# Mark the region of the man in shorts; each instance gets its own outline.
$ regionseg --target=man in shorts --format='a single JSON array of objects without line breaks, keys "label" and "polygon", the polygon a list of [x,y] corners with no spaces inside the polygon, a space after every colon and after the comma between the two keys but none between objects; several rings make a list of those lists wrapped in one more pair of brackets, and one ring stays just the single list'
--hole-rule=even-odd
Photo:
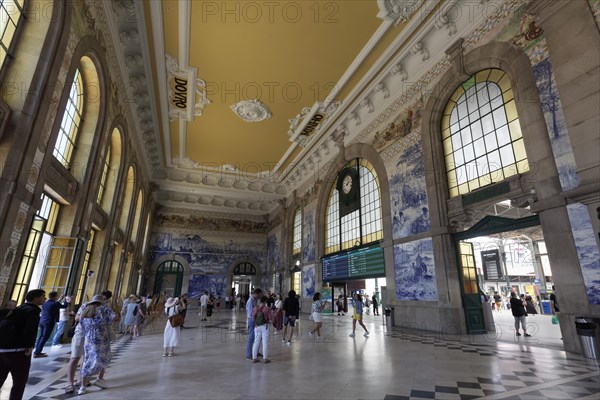
[{"label": "man in shorts", "polygon": [[299,302],[296,296],[296,292],[294,290],[290,290],[287,297],[284,301],[283,305],[284,315],[284,327],[283,334],[282,343],[286,342],[286,337],[288,325],[290,328],[290,335],[288,340],[287,338],[287,343],[291,345],[295,323],[299,316],[299,312],[300,308]]}]

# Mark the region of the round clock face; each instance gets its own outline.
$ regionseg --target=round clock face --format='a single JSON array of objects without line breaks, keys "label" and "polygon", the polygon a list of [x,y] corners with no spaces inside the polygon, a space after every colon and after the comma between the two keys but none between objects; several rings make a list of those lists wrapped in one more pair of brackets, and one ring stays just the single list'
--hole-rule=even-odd
[{"label": "round clock face", "polygon": [[351,191],[353,182],[352,179],[353,178],[349,175],[346,175],[343,180],[342,183],[342,190],[344,194],[348,194]]}]

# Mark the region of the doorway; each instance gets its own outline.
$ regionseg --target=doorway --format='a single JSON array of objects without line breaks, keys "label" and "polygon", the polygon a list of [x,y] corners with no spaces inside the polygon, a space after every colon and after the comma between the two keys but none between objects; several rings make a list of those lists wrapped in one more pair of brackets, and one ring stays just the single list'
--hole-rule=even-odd
[{"label": "doorway", "polygon": [[549,335],[545,340],[553,340],[560,344],[560,330],[551,328],[551,315],[548,301],[552,286],[552,272],[538,215],[516,218],[488,215],[468,230],[454,235],[456,242],[460,272],[462,293],[468,334],[478,334],[493,330],[511,330],[513,320],[511,311],[507,306],[511,292],[515,292],[517,296],[524,295],[526,299],[530,299],[529,312],[532,317],[539,314],[541,317],[534,320],[530,318],[527,322],[543,328]]},{"label": "doorway", "polygon": [[184,272],[184,268],[182,264],[174,260],[162,262],[157,269],[155,283],[154,294],[164,293],[163,292],[170,296],[180,296],[182,287]]}]

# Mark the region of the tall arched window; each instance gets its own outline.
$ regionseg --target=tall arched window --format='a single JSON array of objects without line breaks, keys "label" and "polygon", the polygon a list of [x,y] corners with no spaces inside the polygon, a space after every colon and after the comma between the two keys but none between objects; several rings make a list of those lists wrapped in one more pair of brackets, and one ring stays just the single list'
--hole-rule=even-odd
[{"label": "tall arched window", "polygon": [[295,212],[294,219],[292,238],[292,256],[299,256],[301,252],[302,242],[302,211],[299,207]]},{"label": "tall arched window", "polygon": [[111,134],[106,155],[101,178],[97,201],[105,212],[110,213],[113,200],[117,191],[118,175],[120,168],[122,149],[122,136],[121,132],[118,128],[114,128]]},{"label": "tall arched window", "polygon": [[23,7],[24,5],[24,0],[0,0],[0,69],[3,66],[7,56],[12,56],[11,52],[11,45],[15,35],[18,26],[22,19],[24,11]]},{"label": "tall arched window", "polygon": [[527,172],[529,168],[509,76],[501,69],[485,69],[473,75],[459,86],[452,95],[447,105],[442,118],[442,136],[450,196],[465,194],[484,186],[501,181],[512,175]]},{"label": "tall arched window", "polygon": [[60,205],[47,195],[43,193],[41,196],[42,202],[40,209],[35,215],[33,219],[21,261],[11,298],[19,303],[23,301],[27,291],[33,289],[40,287],[40,283],[44,270],[44,266],[48,249],[54,234]]},{"label": "tall arched window", "polygon": [[66,168],[69,168],[79,129],[81,123],[83,106],[83,79],[78,68],[75,72],[60,127],[53,154]]},{"label": "tall arched window", "polygon": [[374,242],[383,238],[383,230],[380,189],[375,168],[365,159],[354,159],[345,166],[358,170],[358,175],[360,207],[354,211],[340,217],[340,194],[338,190],[338,180],[334,180],[329,196],[326,212],[325,235],[325,249],[324,254],[332,253],[354,247]]},{"label": "tall arched window", "polygon": [[108,174],[110,166],[111,147],[109,146],[107,149],[107,153],[104,161],[102,173],[100,181],[100,185],[98,191],[97,200],[97,204],[101,205],[103,198],[105,192]]}]

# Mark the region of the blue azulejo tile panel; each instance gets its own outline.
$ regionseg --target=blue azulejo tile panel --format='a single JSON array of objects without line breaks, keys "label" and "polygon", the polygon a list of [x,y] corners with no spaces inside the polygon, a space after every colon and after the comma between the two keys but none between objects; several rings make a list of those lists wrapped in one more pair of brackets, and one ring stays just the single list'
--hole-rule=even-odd
[{"label": "blue azulejo tile panel", "polygon": [[589,304],[600,304],[600,254],[595,237],[588,210],[586,206],[580,203],[576,203],[567,206],[567,209],[574,240],[588,298]]},{"label": "blue azulejo tile panel", "polygon": [[[544,115],[557,168],[562,189],[567,190],[574,189],[579,185],[575,162],[571,144],[554,76],[552,65],[548,57],[544,59],[532,67],[537,86]],[[536,165],[531,165],[530,167],[533,171]]]},{"label": "blue azulejo tile panel", "polygon": [[311,265],[305,265],[302,269],[301,296],[307,298],[305,297],[311,298],[315,295],[315,265],[313,264]]},{"label": "blue azulejo tile panel", "polygon": [[302,249],[302,255],[304,262],[309,263],[315,261],[315,244],[314,219],[313,217],[314,213],[312,209],[305,208],[304,212],[303,231],[304,233]]},{"label": "blue azulejo tile panel", "polygon": [[433,248],[433,242],[431,238],[428,238],[401,244],[394,245],[394,265],[396,288],[396,298],[400,300],[411,300],[434,301],[438,301]]},{"label": "blue azulejo tile panel", "polygon": [[430,223],[423,157],[423,151],[419,135],[411,135],[401,139],[408,142],[407,146],[403,146],[396,159],[395,171],[390,175],[390,192],[392,219],[393,239],[401,238],[429,231]]}]

